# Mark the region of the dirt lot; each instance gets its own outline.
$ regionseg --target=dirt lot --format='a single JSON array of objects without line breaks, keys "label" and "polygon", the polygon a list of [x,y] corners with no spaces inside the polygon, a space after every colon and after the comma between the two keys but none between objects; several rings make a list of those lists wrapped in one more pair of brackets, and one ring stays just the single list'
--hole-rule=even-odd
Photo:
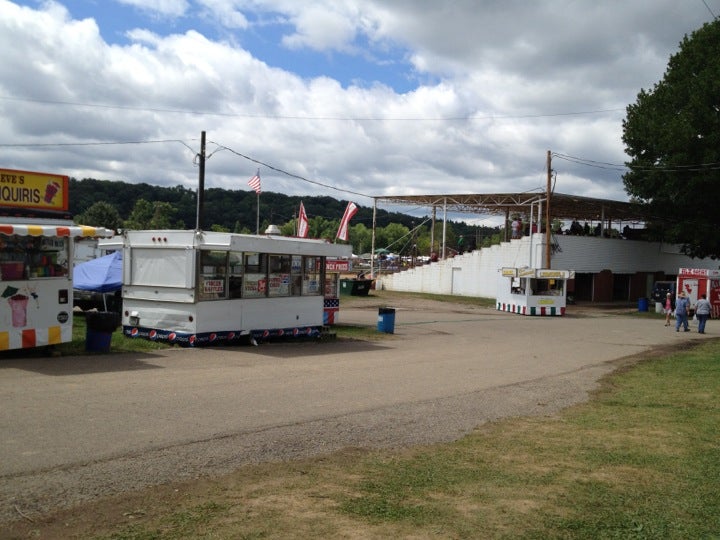
[{"label": "dirt lot", "polygon": [[165,509],[180,486],[226,475],[248,464],[271,463],[327,455],[353,448],[394,448],[455,440],[485,422],[509,416],[548,415],[587,398],[601,377],[657,346],[672,348],[705,336],[672,332],[657,318],[628,316],[633,306],[574,307],[562,318],[523,317],[472,304],[439,302],[377,292],[368,298],[343,298],[341,323],[374,327],[380,305],[396,307],[396,329],[393,335],[378,335],[369,340],[341,340],[317,343],[278,343],[226,349],[170,349],[156,354],[66,358],[3,360],[0,366],[0,395],[4,396],[0,420],[4,435],[0,443],[0,508],[1,538],[72,536],[74,522],[79,530],[120,508],[132,508],[136,502]]}]

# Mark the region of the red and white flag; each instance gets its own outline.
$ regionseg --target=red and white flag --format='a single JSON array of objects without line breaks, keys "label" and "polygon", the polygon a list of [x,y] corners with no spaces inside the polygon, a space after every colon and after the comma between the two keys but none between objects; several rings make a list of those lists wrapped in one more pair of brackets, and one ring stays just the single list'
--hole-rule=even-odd
[{"label": "red and white flag", "polygon": [[347,242],[349,238],[349,222],[353,216],[357,213],[358,209],[356,205],[352,202],[349,202],[347,207],[342,218],[336,237]]},{"label": "red and white flag", "polygon": [[299,210],[298,219],[297,236],[302,238],[306,238],[309,230],[309,224],[307,215],[305,211],[303,203],[301,201]]},{"label": "red and white flag", "polygon": [[262,193],[261,192],[261,181],[259,173],[259,169],[256,174],[247,181],[248,185],[258,194]]}]

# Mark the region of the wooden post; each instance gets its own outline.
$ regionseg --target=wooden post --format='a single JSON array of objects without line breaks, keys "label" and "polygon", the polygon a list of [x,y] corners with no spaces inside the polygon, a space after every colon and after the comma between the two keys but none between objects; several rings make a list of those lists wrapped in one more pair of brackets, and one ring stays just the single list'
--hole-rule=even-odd
[{"label": "wooden post", "polygon": [[549,149],[547,152],[547,198],[545,210],[546,214],[546,234],[545,241],[546,239],[545,252],[545,267],[549,269],[552,268],[551,261],[551,239],[552,235],[551,224],[551,183],[552,177],[551,156],[551,152]]}]

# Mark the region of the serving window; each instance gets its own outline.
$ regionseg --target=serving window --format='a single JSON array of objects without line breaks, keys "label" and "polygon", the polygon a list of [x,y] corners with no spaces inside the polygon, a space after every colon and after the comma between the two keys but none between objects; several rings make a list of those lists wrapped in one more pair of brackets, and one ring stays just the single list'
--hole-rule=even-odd
[{"label": "serving window", "polygon": [[242,296],[244,269],[243,260],[243,252],[230,251],[228,257],[228,290],[229,298],[241,298]]},{"label": "serving window", "polygon": [[322,295],[324,291],[323,283],[324,269],[324,257],[306,256],[304,259],[303,269],[304,267],[302,286],[302,295]]},{"label": "serving window", "polygon": [[525,278],[513,278],[510,280],[511,294],[526,295],[526,291],[531,296],[562,296],[564,293],[565,280],[561,279],[547,279]]},{"label": "serving window", "polygon": [[267,296],[267,270],[268,254],[254,253],[244,253],[244,268],[245,272],[244,279],[242,296],[245,298],[261,298]]},{"label": "serving window", "polygon": [[203,300],[278,297],[308,295],[313,296],[323,294],[324,257],[234,251],[202,250],[199,257],[198,288],[198,299]]},{"label": "serving window", "polygon": [[290,279],[291,259],[291,255],[269,255],[269,264],[270,270],[268,278],[268,293],[269,297],[290,296]]},{"label": "serving window", "polygon": [[35,237],[14,235],[10,236],[0,235],[0,280],[5,281],[45,278],[69,277],[69,239],[62,237]]},{"label": "serving window", "polygon": [[228,252],[224,251],[216,251],[201,251],[200,261],[199,284],[199,296],[201,300],[227,299],[227,268]]},{"label": "serving window", "polygon": [[530,279],[531,293],[536,296],[562,296],[564,293],[565,280],[561,279]]}]

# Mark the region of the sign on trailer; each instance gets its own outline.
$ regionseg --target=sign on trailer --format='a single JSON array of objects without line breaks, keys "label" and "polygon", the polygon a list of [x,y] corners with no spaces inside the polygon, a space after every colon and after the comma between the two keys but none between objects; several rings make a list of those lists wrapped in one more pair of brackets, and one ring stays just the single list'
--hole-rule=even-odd
[{"label": "sign on trailer", "polygon": [[55,211],[68,211],[68,198],[69,180],[67,176],[45,173],[6,169],[0,169],[0,206],[5,207],[37,209]]}]

